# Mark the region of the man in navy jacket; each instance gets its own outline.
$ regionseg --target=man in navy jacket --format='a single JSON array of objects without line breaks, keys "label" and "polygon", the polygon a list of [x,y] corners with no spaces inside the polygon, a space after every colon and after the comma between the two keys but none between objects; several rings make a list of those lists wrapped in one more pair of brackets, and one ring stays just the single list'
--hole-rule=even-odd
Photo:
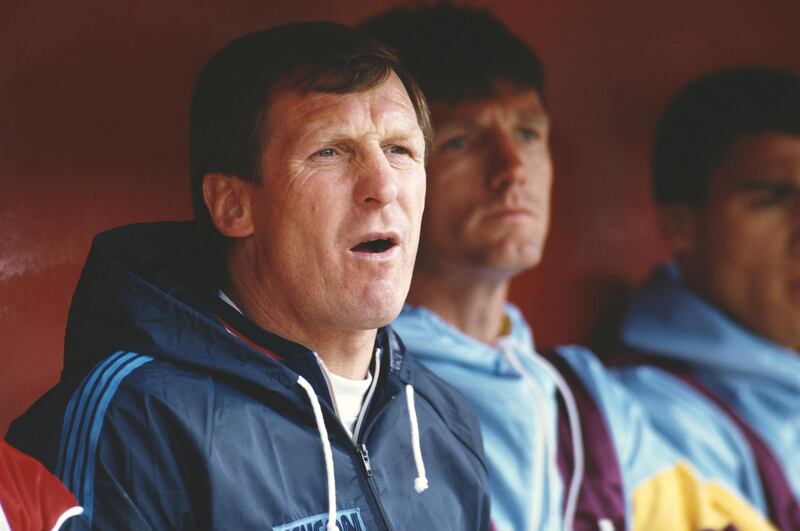
[{"label": "man in navy jacket", "polygon": [[9,440],[49,465],[80,500],[93,527],[107,529],[270,529],[274,530],[487,529],[486,473],[478,427],[469,408],[456,392],[405,355],[401,342],[386,325],[399,313],[408,289],[416,252],[425,193],[424,161],[430,134],[428,111],[419,89],[394,56],[376,41],[335,23],[299,23],[247,35],[228,44],[207,63],[196,83],[191,110],[191,177],[195,222],[142,224],[112,230],[96,237],[70,309],[63,380],[11,427]]}]

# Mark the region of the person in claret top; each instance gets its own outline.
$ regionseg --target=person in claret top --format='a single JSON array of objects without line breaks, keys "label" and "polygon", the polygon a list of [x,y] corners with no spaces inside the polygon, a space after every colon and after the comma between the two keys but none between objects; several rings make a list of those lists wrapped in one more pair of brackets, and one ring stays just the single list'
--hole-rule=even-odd
[{"label": "person in claret top", "polygon": [[659,267],[629,305],[619,332],[620,348],[610,357],[623,381],[647,407],[659,412],[653,416],[659,430],[683,448],[707,439],[709,447],[724,438],[745,449],[743,463],[722,452],[709,452],[708,464],[723,479],[732,468],[753,481],[739,486],[739,493],[766,514],[779,529],[800,529],[800,354],[800,116],[800,74],[761,67],[741,67],[711,73],[686,85],[672,98],[657,126],[652,156],[654,196],[663,233],[675,260]]},{"label": "person in claret top", "polygon": [[[591,352],[578,347],[561,347],[554,352],[536,351],[531,330],[523,315],[508,299],[511,279],[540,262],[548,231],[553,165],[549,147],[551,117],[546,104],[542,63],[529,46],[486,11],[440,3],[430,7],[391,10],[363,23],[362,28],[394,49],[419,82],[430,104],[434,133],[433,146],[428,161],[428,187],[419,254],[406,306],[393,325],[413,355],[463,392],[479,415],[489,467],[493,525],[499,531],[571,529],[616,529],[669,530],[721,529],[732,523],[742,529],[770,529],[766,521],[729,488],[718,488],[689,451],[681,452],[652,427],[636,396],[628,392]],[[729,451],[724,441],[717,448]]]}]

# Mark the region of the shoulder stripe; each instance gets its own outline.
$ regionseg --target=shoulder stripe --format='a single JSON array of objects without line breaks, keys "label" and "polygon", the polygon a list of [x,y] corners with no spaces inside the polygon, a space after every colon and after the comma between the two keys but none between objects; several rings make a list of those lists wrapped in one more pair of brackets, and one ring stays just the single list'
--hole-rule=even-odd
[{"label": "shoulder stripe", "polygon": [[66,478],[72,476],[71,470],[65,470],[64,456],[74,453],[75,440],[80,432],[80,426],[83,420],[83,412],[86,402],[95,389],[102,370],[115,362],[126,353],[120,351],[100,362],[83,380],[73,393],[65,413],[56,471],[56,475],[66,484]]},{"label": "shoulder stripe", "polygon": [[72,481],[76,484],[84,482],[84,471],[89,460],[88,455],[91,430],[93,423],[97,417],[97,406],[99,401],[108,391],[109,385],[120,371],[122,371],[137,355],[128,353],[120,357],[104,371],[100,373],[93,390],[86,401],[86,396],[82,396],[82,401],[78,406],[78,411],[84,415],[80,424],[75,424],[79,428],[74,436],[75,443],[72,465]]},{"label": "shoulder stripe", "polygon": [[84,379],[74,392],[66,409],[56,470],[56,474],[74,494],[84,508],[86,517],[91,521],[94,487],[95,453],[105,414],[109,404],[123,379],[136,369],[146,363],[152,361],[152,357],[139,355],[135,353],[119,351],[99,363]]}]

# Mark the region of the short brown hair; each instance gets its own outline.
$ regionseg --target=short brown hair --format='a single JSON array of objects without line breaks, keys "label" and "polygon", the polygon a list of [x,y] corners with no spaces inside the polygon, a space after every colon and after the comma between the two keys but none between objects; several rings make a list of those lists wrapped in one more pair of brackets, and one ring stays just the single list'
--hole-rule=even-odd
[{"label": "short brown hair", "polygon": [[220,237],[213,227],[203,198],[202,183],[204,175],[211,172],[232,175],[250,182],[259,183],[261,154],[267,140],[266,122],[269,103],[278,90],[294,90],[301,93],[322,92],[343,94],[367,90],[381,83],[393,72],[397,74],[407,91],[426,141],[426,153],[432,137],[428,107],[418,85],[402,66],[397,56],[374,38],[346,26],[327,22],[304,22],[289,24],[245,35],[227,44],[208,61],[196,80],[190,110],[190,172],[192,200],[196,223],[212,238]]},{"label": "short brown hair", "polygon": [[707,200],[708,184],[713,173],[724,160],[735,140],[741,136],[774,132],[800,136],[800,76],[793,72],[763,67],[738,67],[713,72],[689,83],[675,94],[662,115],[656,129],[652,154],[653,192],[655,201],[660,204],[679,203],[701,205]]},{"label": "short brown hair", "polygon": [[544,68],[539,58],[527,43],[509,31],[507,27],[487,10],[443,2],[435,5],[392,9],[363,22],[359,28],[393,48],[422,88],[429,102],[440,101],[455,103],[463,99],[492,97],[494,81],[505,80],[522,90],[533,89],[544,101]]}]

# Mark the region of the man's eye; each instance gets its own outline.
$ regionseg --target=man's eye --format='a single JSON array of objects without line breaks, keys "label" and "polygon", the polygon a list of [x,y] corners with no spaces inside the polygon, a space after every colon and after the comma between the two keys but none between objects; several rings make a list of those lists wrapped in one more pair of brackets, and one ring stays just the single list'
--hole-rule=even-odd
[{"label": "man's eye", "polygon": [[779,205],[791,197],[796,193],[790,186],[774,186],[757,191],[754,195],[753,206],[758,207],[767,207]]},{"label": "man's eye", "polygon": [[317,152],[316,155],[320,157],[333,157],[335,154],[335,150],[332,148],[326,148]]},{"label": "man's eye", "polygon": [[463,149],[466,145],[466,137],[462,135],[463,136],[456,136],[444,142],[442,145],[444,149],[453,150],[459,150]]},{"label": "man's eye", "polygon": [[766,207],[776,205],[782,202],[782,201],[786,196],[786,194],[775,191],[769,191],[771,192],[762,193],[758,195],[753,204],[757,207]]},{"label": "man's eye", "polygon": [[525,128],[518,130],[517,135],[519,139],[528,142],[537,139],[541,136],[537,130],[529,128]]},{"label": "man's eye", "polygon": [[411,154],[409,150],[401,146],[395,145],[388,147],[388,152],[392,154],[402,155],[406,155]]}]

